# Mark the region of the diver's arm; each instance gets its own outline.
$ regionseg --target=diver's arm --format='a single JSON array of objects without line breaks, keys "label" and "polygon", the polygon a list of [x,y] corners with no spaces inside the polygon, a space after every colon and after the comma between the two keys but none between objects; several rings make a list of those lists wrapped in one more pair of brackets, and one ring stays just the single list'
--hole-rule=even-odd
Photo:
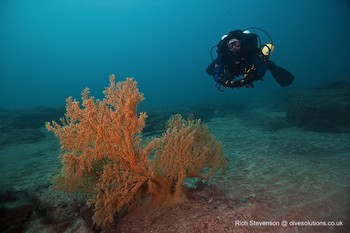
[{"label": "diver's arm", "polygon": [[223,73],[223,66],[220,60],[220,58],[216,58],[214,62],[215,62],[214,70],[213,74],[213,78],[216,82],[220,82],[219,81],[223,75],[224,71]]},{"label": "diver's arm", "polygon": [[266,64],[258,54],[254,54],[251,58],[251,64],[253,64],[256,68],[255,70],[262,78],[265,74],[267,69]]},{"label": "diver's arm", "polygon": [[263,80],[263,76],[265,75],[267,69],[266,67],[266,63],[264,63],[258,55],[259,54],[253,54],[250,59],[250,63],[253,67],[254,65],[254,69],[252,70],[244,77],[243,82],[244,86],[253,86],[253,82],[260,80]]},{"label": "diver's arm", "polygon": [[225,87],[229,87],[231,88],[242,87],[246,85],[243,83],[243,79],[238,81],[233,80],[233,76],[231,75],[227,72],[225,72],[222,64],[220,58],[216,58],[215,61],[215,66],[214,70],[213,75],[214,80],[219,84],[224,86]]}]

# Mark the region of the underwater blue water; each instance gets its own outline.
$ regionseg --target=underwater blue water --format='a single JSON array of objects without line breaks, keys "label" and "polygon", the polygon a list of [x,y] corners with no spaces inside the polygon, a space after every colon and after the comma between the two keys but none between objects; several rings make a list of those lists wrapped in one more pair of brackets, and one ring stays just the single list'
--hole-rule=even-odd
[{"label": "underwater blue water", "polygon": [[[180,0],[174,1],[152,0],[3,0],[0,3],[0,108],[29,108],[39,106],[59,106],[65,104],[65,98],[71,95],[78,99],[84,87],[90,87],[93,95],[101,99],[103,88],[108,85],[108,74],[115,73],[119,81],[128,76],[133,76],[138,81],[140,91],[146,94],[145,106],[173,105],[186,103],[193,104],[211,99],[231,98],[237,100],[261,101],[273,97],[273,93],[283,91],[268,72],[264,82],[257,83],[255,89],[227,90],[223,93],[216,90],[214,80],[204,72],[211,59],[209,53],[212,46],[216,45],[221,36],[232,30],[250,27],[260,27],[270,34],[277,49],[271,58],[279,65],[288,69],[297,77],[293,86],[286,88],[288,91],[329,81],[344,79],[349,76],[350,2],[343,0],[301,0],[289,1],[267,0]],[[265,43],[268,39],[262,32],[254,31],[260,35]]]}]

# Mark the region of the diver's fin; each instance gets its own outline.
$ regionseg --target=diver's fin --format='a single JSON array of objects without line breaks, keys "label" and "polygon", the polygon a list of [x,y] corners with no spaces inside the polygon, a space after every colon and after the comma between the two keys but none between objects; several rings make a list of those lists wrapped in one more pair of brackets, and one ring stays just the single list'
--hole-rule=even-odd
[{"label": "diver's fin", "polygon": [[206,69],[206,73],[211,76],[213,75],[215,68],[215,61],[212,61],[208,66]]},{"label": "diver's fin", "polygon": [[293,83],[293,82],[295,78],[293,74],[292,74],[287,70],[278,66],[272,61],[269,60],[267,63],[267,68],[271,73],[276,82],[281,86],[284,87],[288,86]]}]

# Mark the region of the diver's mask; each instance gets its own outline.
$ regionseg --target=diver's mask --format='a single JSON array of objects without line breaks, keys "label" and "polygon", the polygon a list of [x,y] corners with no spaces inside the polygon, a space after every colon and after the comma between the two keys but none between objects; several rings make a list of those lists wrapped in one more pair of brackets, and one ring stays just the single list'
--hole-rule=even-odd
[{"label": "diver's mask", "polygon": [[235,53],[235,52],[240,50],[241,46],[241,40],[239,40],[235,38],[231,39],[227,44],[227,49],[231,52]]}]

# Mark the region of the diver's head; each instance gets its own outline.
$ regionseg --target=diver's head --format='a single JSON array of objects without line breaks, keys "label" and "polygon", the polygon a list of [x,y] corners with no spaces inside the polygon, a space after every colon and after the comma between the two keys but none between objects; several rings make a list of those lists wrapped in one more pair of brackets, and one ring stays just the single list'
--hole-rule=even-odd
[{"label": "diver's head", "polygon": [[234,53],[240,50],[241,46],[241,40],[239,40],[236,38],[232,38],[227,44],[227,48],[229,51]]}]

